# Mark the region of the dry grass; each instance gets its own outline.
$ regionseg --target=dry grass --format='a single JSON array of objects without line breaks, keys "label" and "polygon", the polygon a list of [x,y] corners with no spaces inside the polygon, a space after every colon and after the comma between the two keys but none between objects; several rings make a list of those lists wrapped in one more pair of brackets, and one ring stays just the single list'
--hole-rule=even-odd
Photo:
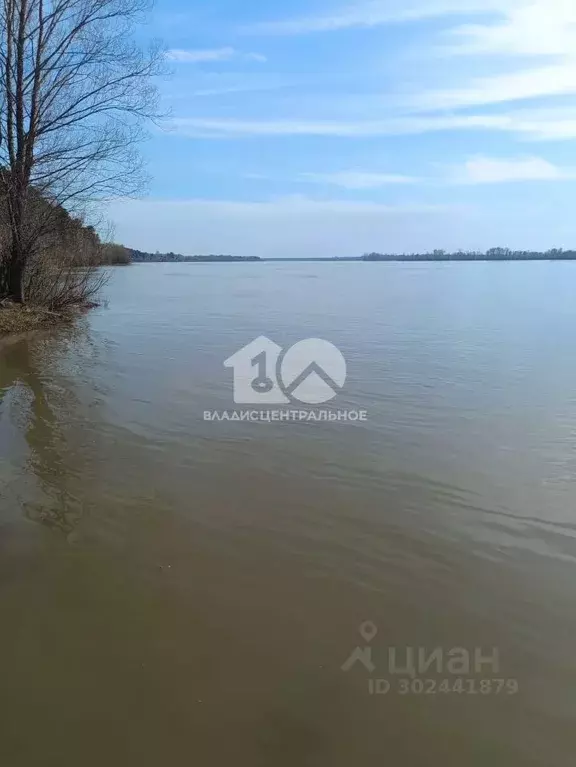
[{"label": "dry grass", "polygon": [[16,306],[12,305],[4,306],[0,305],[0,337],[11,334],[20,334],[35,330],[42,329],[60,324],[64,322],[70,322],[74,316],[74,312],[69,311],[55,312],[51,312],[40,308],[23,306]]}]

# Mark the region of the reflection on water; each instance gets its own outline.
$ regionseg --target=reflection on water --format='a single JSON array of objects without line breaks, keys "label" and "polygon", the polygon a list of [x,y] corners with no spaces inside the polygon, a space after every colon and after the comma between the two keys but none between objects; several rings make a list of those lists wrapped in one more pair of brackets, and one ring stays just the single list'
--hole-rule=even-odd
[{"label": "reflection on water", "polygon": [[[576,667],[572,637],[574,632],[576,399],[573,393],[575,316],[573,264],[364,265],[244,264],[240,265],[146,266],[117,270],[110,288],[110,308],[96,311],[76,328],[1,343],[0,362],[0,764],[19,767],[49,762],[60,766],[113,764],[305,765],[340,767],[377,761],[411,765],[557,766],[573,764]],[[230,377],[222,362],[262,333],[284,346],[313,335],[336,343],[348,360],[349,378],[337,406],[369,410],[366,424],[207,423],[202,412],[232,408]],[[406,651],[463,648],[499,653],[498,675],[518,685],[517,695],[453,692],[370,695],[366,665],[340,669],[355,647],[371,646],[376,678],[391,677],[383,657],[390,646],[405,660]],[[358,633],[365,621],[374,622],[378,634]]]},{"label": "reflection on water", "polygon": [[22,510],[27,518],[70,536],[82,514],[81,501],[68,490],[71,472],[76,471],[68,455],[70,448],[64,431],[67,416],[75,405],[73,391],[56,386],[51,378],[61,356],[66,350],[72,338],[79,342],[79,334],[74,331],[66,331],[65,340],[56,332],[44,338],[28,337],[12,342],[7,342],[1,351],[2,363],[0,370],[0,419],[3,405],[6,411],[4,418],[8,419],[12,411],[19,426],[19,433],[27,447],[27,461],[21,468],[23,482],[27,485],[33,484],[38,501],[32,498],[32,492],[20,497]]},{"label": "reflection on water", "polygon": [[33,477],[37,480],[46,499],[44,503],[24,503],[23,508],[28,517],[68,534],[73,528],[73,520],[79,515],[71,511],[72,499],[66,489],[66,471],[62,456],[65,445],[54,410],[50,407],[47,390],[33,360],[34,353],[29,340],[25,339],[9,345],[3,355],[3,367],[0,373],[0,385],[4,392],[15,386],[25,387],[24,395],[29,401],[29,412],[22,432],[29,449],[29,468]]}]

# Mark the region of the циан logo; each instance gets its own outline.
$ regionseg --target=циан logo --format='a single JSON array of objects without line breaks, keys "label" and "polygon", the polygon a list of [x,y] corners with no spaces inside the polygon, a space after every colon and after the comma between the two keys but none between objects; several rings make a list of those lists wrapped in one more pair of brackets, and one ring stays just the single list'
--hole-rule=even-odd
[{"label": "\u0446\u0438\u0430\u043d logo", "polygon": [[346,361],[338,348],[329,342],[321,339],[313,338],[301,341],[284,351],[281,347],[265,336],[260,336],[226,360],[223,366],[234,368],[234,402],[238,404],[271,405],[288,404],[295,401],[311,405],[323,404],[334,398],[344,386],[347,374]]}]

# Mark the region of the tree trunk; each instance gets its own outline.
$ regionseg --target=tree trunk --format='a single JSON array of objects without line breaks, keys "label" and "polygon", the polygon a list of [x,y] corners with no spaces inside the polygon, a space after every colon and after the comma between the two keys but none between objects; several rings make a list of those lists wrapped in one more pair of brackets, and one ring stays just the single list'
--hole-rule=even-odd
[{"label": "tree trunk", "polygon": [[8,276],[8,298],[17,303],[23,304],[25,302],[24,287],[24,271],[21,263],[10,264]]},{"label": "tree trunk", "polygon": [[8,268],[4,263],[0,263],[0,301],[6,298],[8,293]]}]

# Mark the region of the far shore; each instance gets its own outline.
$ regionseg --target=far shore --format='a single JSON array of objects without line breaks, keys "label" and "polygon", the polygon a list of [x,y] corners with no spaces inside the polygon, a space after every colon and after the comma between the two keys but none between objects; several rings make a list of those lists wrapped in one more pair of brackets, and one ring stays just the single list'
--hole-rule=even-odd
[{"label": "far shore", "polygon": [[516,251],[506,248],[493,248],[485,252],[475,251],[462,251],[450,252],[439,250],[423,253],[384,254],[378,253],[368,253],[361,256],[335,257],[282,257],[276,258],[252,256],[214,255],[200,255],[188,256],[171,252],[167,253],[149,253],[127,248],[131,263],[265,263],[292,262],[402,262],[407,263],[430,262],[445,262],[542,261],[576,261],[576,250],[553,249],[546,251]]}]

